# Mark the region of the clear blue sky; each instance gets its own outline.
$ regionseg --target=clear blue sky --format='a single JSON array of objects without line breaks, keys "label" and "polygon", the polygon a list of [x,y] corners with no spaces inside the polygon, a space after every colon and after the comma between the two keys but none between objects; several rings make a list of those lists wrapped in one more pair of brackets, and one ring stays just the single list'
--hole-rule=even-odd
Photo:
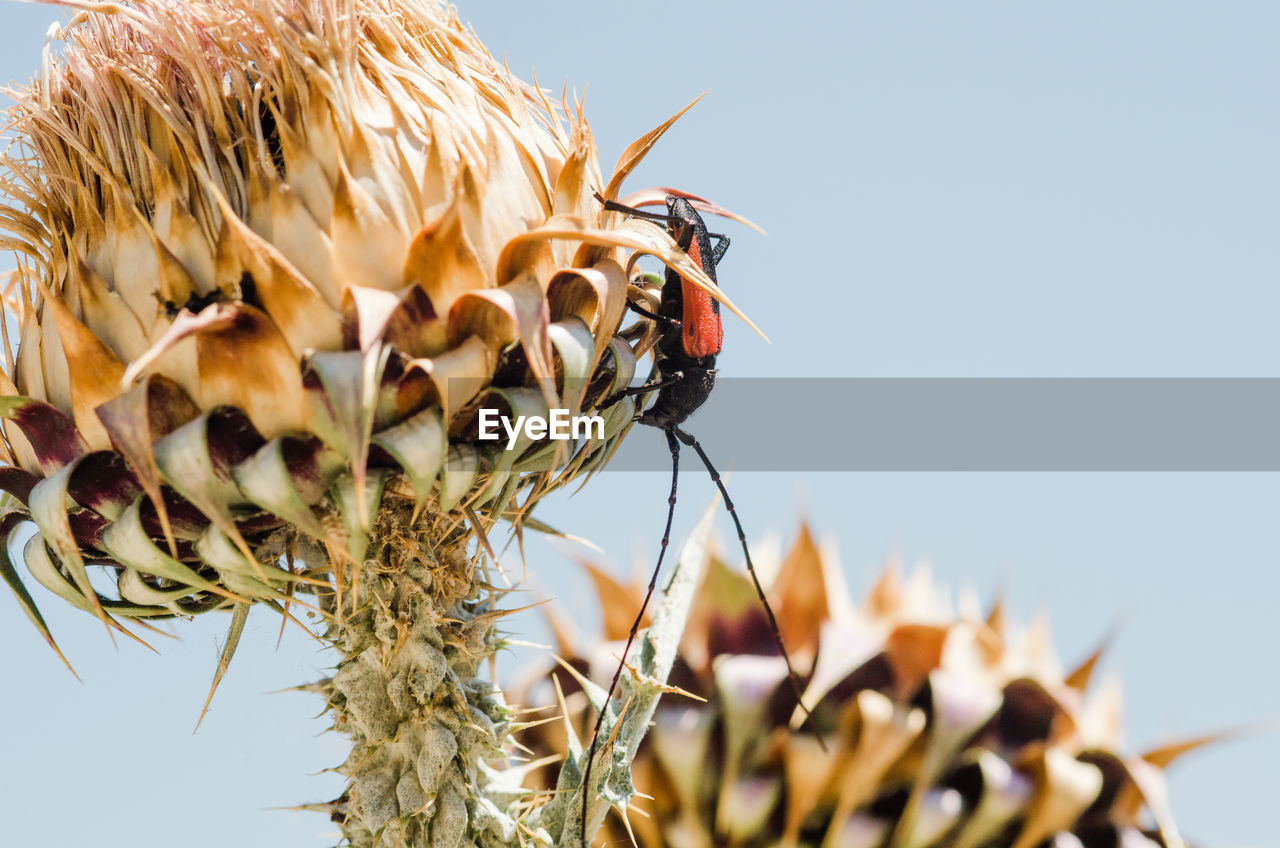
[{"label": "clear blue sky", "polygon": [[[730,321],[721,366],[725,376],[1074,376],[1179,377],[1280,376],[1280,51],[1280,6],[1265,2],[885,3],[608,3],[464,4],[462,9],[494,54],[547,87],[587,86],[587,109],[607,172],[623,147],[705,89],[711,92],[653,152],[630,186],[680,185],[750,216],[770,231],[767,238],[736,227],[720,281],[773,339],[771,345]],[[1019,619],[1049,609],[1065,662],[1083,657],[1113,622],[1123,626],[1105,667],[1125,680],[1129,737],[1134,747],[1280,717],[1276,646],[1280,639],[1280,478],[1273,474],[754,474],[735,474],[729,484],[753,536],[789,535],[802,513],[838,548],[853,587],[865,586],[888,553],[931,560],[940,578],[990,594],[1003,586]],[[0,595],[0,625],[15,691],[0,699],[4,768],[0,776],[13,844],[134,846],[323,845],[332,828],[321,816],[265,810],[336,795],[338,778],[308,775],[340,762],[345,746],[310,718],[321,706],[311,695],[265,693],[318,677],[326,658],[295,632],[275,651],[276,620],[256,616],[203,728],[190,734],[217,656],[225,616],[186,625],[158,657],[128,644],[115,650],[92,620],[49,599],[46,613],[86,684],[76,684],[42,645],[9,597]],[[1273,844],[1280,738],[1271,732],[1189,756],[1173,773],[1173,803],[1183,830],[1202,845],[1236,848]],[[542,518],[603,544],[614,563],[648,567],[665,511],[666,451],[659,433],[640,431],[658,473],[602,474],[582,496],[550,502]],[[0,80],[28,78],[55,9],[0,5]],[[527,563],[541,587],[581,610],[588,593],[569,557],[549,544],[532,542]],[[707,482],[685,474],[677,534],[689,529],[711,497]],[[816,404],[796,411],[796,428],[824,440],[840,430]],[[538,616],[526,613],[511,628],[537,632]]]}]

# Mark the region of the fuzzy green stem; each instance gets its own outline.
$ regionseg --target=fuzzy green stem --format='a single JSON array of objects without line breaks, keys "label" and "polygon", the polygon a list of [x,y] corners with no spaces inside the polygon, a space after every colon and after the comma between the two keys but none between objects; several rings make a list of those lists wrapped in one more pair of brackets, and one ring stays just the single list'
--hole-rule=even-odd
[{"label": "fuzzy green stem", "polygon": [[[500,645],[494,625],[504,613],[493,608],[493,592],[481,581],[467,552],[471,535],[458,524],[441,522],[447,531],[410,526],[409,513],[383,507],[359,575],[339,602],[335,594],[321,599],[334,620],[326,636],[343,657],[332,677],[316,686],[326,697],[335,729],[352,739],[352,753],[338,770],[350,779],[345,794],[327,807],[349,845],[359,848],[496,848],[576,846],[581,824],[582,745],[574,741],[553,800],[519,819],[517,810],[527,805],[528,792],[516,786],[518,772],[503,770],[512,730],[511,715],[500,690],[481,673]],[[603,732],[610,741],[599,748],[587,809],[589,835],[599,828],[610,805],[624,808],[634,793],[629,768],[663,691],[706,556],[709,516],[682,549],[675,576],[664,594],[635,659],[639,675],[624,679],[620,701],[610,705]],[[310,543],[298,552],[309,563],[323,563],[329,552]],[[603,706],[603,692],[588,682],[587,690],[597,709]]]},{"label": "fuzzy green stem", "polygon": [[[454,525],[442,535],[410,526],[408,514],[383,508],[357,580],[350,580],[339,611],[336,594],[324,599],[335,619],[326,636],[343,657],[333,676],[322,684],[335,729],[352,739],[352,753],[337,770],[349,778],[347,791],[329,807],[348,844],[362,848],[457,848],[464,845],[509,846],[518,844],[515,819],[509,811],[513,798],[490,765],[503,759],[511,721],[502,693],[481,671],[499,646],[494,626],[501,613],[491,608],[492,595],[477,578],[466,548],[471,535]],[[318,549],[300,552],[312,562],[325,558],[326,552]]]}]

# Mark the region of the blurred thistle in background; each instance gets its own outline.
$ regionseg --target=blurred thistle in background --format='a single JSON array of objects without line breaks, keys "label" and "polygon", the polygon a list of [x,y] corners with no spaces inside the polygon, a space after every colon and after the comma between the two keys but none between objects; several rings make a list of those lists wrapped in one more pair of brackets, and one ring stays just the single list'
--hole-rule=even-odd
[{"label": "blurred thistle in background", "polygon": [[[679,567],[699,569],[704,575],[669,683],[676,688],[662,701],[634,766],[639,797],[607,822],[607,845],[635,840],[643,848],[777,845],[834,848],[1075,848],[1183,846],[1170,808],[1163,770],[1178,757],[1213,740],[1208,738],[1170,744],[1137,756],[1123,750],[1116,684],[1090,687],[1102,649],[1064,673],[1051,644],[1046,619],[1022,628],[1009,624],[1001,601],[983,614],[972,594],[961,595],[958,609],[923,566],[904,578],[892,563],[861,603],[848,597],[838,564],[803,525],[784,560],[756,566],[774,574],[769,595],[792,663],[808,682],[804,697],[813,714],[800,714],[750,579],[713,556],[704,570],[705,542],[688,546]],[[552,760],[574,750],[594,722],[586,692],[608,680],[644,587],[617,582],[607,571],[586,563],[605,619],[604,643],[583,635],[564,611],[549,608],[560,664],[549,667],[549,678],[527,680],[521,703],[544,703],[565,718],[536,725],[518,737],[535,755]]]}]

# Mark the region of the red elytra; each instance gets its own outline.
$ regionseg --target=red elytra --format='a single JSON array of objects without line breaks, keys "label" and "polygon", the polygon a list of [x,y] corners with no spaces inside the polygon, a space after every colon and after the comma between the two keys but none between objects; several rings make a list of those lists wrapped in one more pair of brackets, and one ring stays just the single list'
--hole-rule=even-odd
[{"label": "red elytra", "polygon": [[[717,355],[722,351],[723,331],[719,310],[719,303],[704,290],[681,277],[682,307],[681,325],[682,347],[686,355],[698,358]],[[697,239],[690,244],[687,252],[690,258],[701,267],[703,263]]]}]

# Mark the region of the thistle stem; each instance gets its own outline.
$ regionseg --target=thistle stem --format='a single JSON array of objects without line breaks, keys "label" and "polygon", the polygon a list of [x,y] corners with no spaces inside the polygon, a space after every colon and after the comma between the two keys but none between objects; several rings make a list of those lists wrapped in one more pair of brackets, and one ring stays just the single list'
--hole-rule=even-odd
[{"label": "thistle stem", "polygon": [[[334,727],[352,740],[352,753],[337,770],[350,780],[343,796],[329,805],[348,845],[361,847],[452,848],[463,845],[504,846],[516,844],[516,821],[508,811],[518,795],[503,784],[493,765],[502,760],[510,729],[510,715],[501,692],[480,671],[500,646],[494,623],[503,613],[492,608],[492,594],[475,577],[467,550],[471,535],[456,525],[435,536],[436,527],[416,528],[411,523],[411,503],[404,510],[382,509],[354,591],[343,592],[340,610],[336,592],[323,599],[334,618],[325,637],[343,655],[333,676],[323,684]],[[303,556],[326,557],[327,552],[315,546]]]}]

